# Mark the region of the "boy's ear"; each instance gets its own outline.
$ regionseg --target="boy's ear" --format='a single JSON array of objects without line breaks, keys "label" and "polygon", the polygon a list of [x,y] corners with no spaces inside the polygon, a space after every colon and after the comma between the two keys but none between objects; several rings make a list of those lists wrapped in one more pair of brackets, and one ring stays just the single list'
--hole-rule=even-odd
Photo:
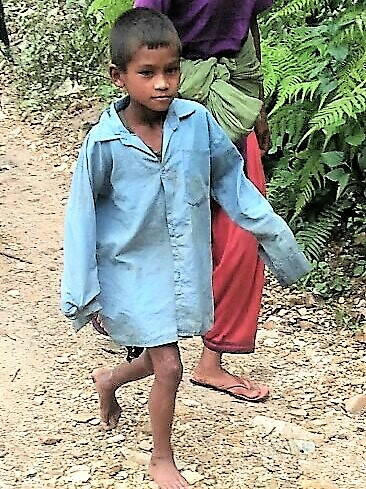
[{"label": "boy's ear", "polygon": [[109,69],[110,76],[113,82],[116,86],[120,88],[124,88],[125,86],[124,80],[123,73],[115,64],[110,64]]}]

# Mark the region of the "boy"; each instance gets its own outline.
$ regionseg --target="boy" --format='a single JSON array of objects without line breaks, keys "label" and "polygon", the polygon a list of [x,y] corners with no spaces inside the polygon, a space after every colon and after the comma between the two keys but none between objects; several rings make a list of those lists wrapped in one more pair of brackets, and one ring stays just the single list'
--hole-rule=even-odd
[{"label": "boy", "polygon": [[[269,149],[269,131],[262,102],[264,98],[260,65],[260,38],[257,17],[258,13],[271,6],[273,0],[241,0],[235,3],[223,0],[167,0],[135,0],[135,6],[152,8],[168,16],[176,28],[182,44],[183,60],[181,64],[180,94],[182,98],[194,100],[205,105],[238,148],[246,162],[245,173],[248,179],[265,195],[265,180],[260,149],[264,152]],[[252,234],[236,225],[216,202],[212,209],[212,244],[213,266],[212,284],[215,308],[215,320],[210,329],[203,337],[202,355],[193,372],[191,382],[197,385],[217,390],[242,401],[261,402],[268,398],[269,388],[265,384],[254,382],[249,378],[234,375],[222,366],[223,354],[241,354],[244,362],[248,353],[254,352],[264,281],[264,265],[258,254],[258,242]]]},{"label": "boy", "polygon": [[242,173],[243,162],[237,150],[206,110],[197,103],[175,99],[179,83],[180,42],[175,29],[167,17],[149,9],[142,8],[126,12],[117,21],[111,33],[112,64],[110,70],[114,84],[127,91],[128,96],[111,105],[85,140],[73,178],[65,229],[65,266],[62,285],[62,308],[78,330],[97,315],[101,327],[118,343],[130,347],[145,348],[143,354],[132,362],[94,371],[93,377],[100,399],[101,419],[106,429],[116,427],[121,411],[115,396],[117,387],[154,374],[154,381],[150,395],[149,408],[154,445],[149,473],[161,489],[177,489],[189,487],[175,466],[171,444],[171,432],[177,390],[182,376],[182,367],[177,341],[183,338],[203,334],[210,328],[213,318],[210,235],[210,197],[217,201],[238,224],[255,234],[263,249],[264,257],[282,282],[291,283],[309,270],[308,262],[298,248],[289,228]]}]

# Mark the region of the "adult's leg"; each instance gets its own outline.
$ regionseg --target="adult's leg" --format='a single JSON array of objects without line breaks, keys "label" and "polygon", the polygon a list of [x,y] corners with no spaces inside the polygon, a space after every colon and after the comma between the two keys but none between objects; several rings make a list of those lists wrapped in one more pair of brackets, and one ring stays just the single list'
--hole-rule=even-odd
[{"label": "adult's leg", "polygon": [[[204,350],[200,361],[194,373],[193,380],[201,384],[206,384],[222,389],[229,389],[230,393],[255,400],[268,396],[268,388],[231,374],[221,367],[222,356],[223,352],[236,353],[249,353],[254,351],[258,317],[264,280],[264,267],[258,255],[258,244],[254,237],[234,224],[220,207],[215,206],[213,212],[213,259],[214,263],[213,284],[215,303],[215,322],[213,326],[203,339],[204,343]],[[247,139],[246,158],[246,169],[248,177],[262,193],[266,190],[260,150],[255,136],[253,132]]]},{"label": "adult's leg", "polygon": [[126,362],[119,365],[113,368],[97,368],[92,374],[92,378],[99,396],[100,408],[100,414],[102,426],[105,430],[110,430],[116,427],[121,414],[121,409],[115,395],[116,390],[123,385],[136,380],[142,379],[153,374],[153,366],[149,355],[146,350],[141,356],[130,363]]},{"label": "adult's leg", "polygon": [[171,442],[171,436],[177,390],[181,381],[183,369],[177,344],[172,344],[148,349],[154,372],[154,381],[150,395],[149,402],[149,408],[153,438],[153,449],[150,467],[150,475],[161,489],[181,489],[189,487],[187,481],[182,477],[177,469],[175,464]]}]

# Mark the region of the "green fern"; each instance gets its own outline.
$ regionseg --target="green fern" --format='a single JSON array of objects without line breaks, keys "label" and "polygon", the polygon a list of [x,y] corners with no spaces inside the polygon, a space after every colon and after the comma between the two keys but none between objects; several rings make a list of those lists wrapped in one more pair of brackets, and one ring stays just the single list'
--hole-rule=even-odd
[{"label": "green fern", "polygon": [[[263,27],[264,36],[263,49],[264,90],[268,106],[273,145],[270,154],[282,156],[274,165],[269,185],[269,196],[274,206],[291,224],[294,229],[301,230],[300,238],[308,243],[313,257],[320,255],[334,222],[334,215],[330,212],[321,215],[321,221],[314,219],[319,209],[330,208],[337,201],[337,208],[349,205],[350,199],[358,199],[366,190],[365,162],[366,158],[366,129],[365,125],[366,101],[365,73],[366,63],[366,10],[351,0],[341,0],[337,2],[330,0],[294,0],[287,2],[279,0],[275,5],[275,12],[268,15]],[[311,17],[312,27],[305,24]],[[324,220],[329,219],[329,230]],[[279,34],[281,27],[284,34]],[[318,19],[318,25],[313,24]]]},{"label": "green fern", "polygon": [[298,182],[296,186],[298,194],[295,204],[295,211],[293,219],[300,215],[306,205],[311,201],[318,189],[322,188],[324,182],[323,178],[326,172],[326,167],[321,159],[318,150],[309,155],[304,154],[305,162],[297,172]]},{"label": "green fern", "polygon": [[328,244],[334,230],[340,222],[342,213],[340,210],[336,210],[331,206],[321,212],[315,221],[312,221],[306,224],[303,229],[296,233],[296,239],[303,248],[308,257],[317,261],[319,261],[323,251]]},{"label": "green fern", "polygon": [[292,17],[296,15],[301,14],[305,11],[309,14],[316,9],[319,5],[319,1],[315,0],[291,0],[287,6],[282,8],[273,14],[272,19],[281,18],[285,18]]},{"label": "green fern", "polygon": [[366,111],[366,88],[355,87],[357,88],[351,94],[332,101],[323,108],[311,119],[310,123],[312,126],[311,132],[316,130],[320,130],[325,126],[343,124],[348,118],[352,118],[356,119],[358,114],[360,114]]}]

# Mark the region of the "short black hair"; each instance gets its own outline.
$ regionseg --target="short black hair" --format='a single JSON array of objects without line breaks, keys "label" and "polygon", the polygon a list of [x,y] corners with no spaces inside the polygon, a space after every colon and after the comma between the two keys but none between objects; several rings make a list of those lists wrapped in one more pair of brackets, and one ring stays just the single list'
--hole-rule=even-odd
[{"label": "short black hair", "polygon": [[181,43],[177,32],[173,24],[168,17],[161,13],[152,9],[140,7],[128,10],[121,15],[116,21],[110,33],[110,42],[111,62],[117,66],[121,71],[126,71],[128,63],[132,60],[134,53],[141,47],[147,47],[150,49],[155,49],[161,47],[171,46],[176,47],[179,54],[181,53]]}]

